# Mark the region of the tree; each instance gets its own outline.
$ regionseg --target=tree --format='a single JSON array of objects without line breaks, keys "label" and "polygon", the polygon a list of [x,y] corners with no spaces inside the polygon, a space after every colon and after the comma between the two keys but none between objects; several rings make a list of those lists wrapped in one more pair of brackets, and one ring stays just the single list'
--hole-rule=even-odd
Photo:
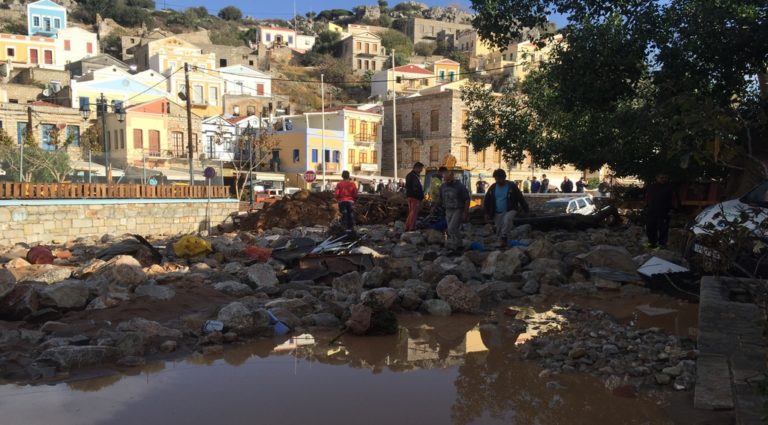
[{"label": "tree", "polygon": [[318,19],[326,21],[335,21],[341,18],[346,17],[352,16],[354,15],[352,11],[344,9],[330,9],[328,10],[324,10],[320,12],[317,16]]},{"label": "tree", "polygon": [[219,17],[225,20],[232,21],[238,21],[242,19],[242,13],[240,9],[234,6],[228,6],[221,9],[218,14]]},{"label": "tree", "polygon": [[246,176],[250,173],[254,172],[260,169],[263,165],[268,163],[269,159],[272,155],[272,151],[277,147],[278,140],[269,130],[261,131],[258,129],[248,129],[238,137],[236,142],[237,150],[235,154],[235,159],[232,163],[237,178],[235,186],[236,195],[237,199],[243,201],[246,193],[246,187],[249,183]]},{"label": "tree", "polygon": [[337,31],[326,30],[319,33],[315,44],[312,49],[315,53],[324,54],[336,55],[340,54],[340,43],[341,36]]},{"label": "tree", "polygon": [[[767,177],[766,98],[761,96],[757,80],[765,74],[768,57],[768,5],[758,0],[727,2],[700,2],[693,0],[671,0],[667,2],[616,2],[608,0],[534,0],[523,2],[508,0],[471,0],[477,15],[472,22],[482,38],[498,48],[516,41],[524,28],[546,23],[548,10],[556,10],[568,19],[565,42],[554,48],[550,61],[500,97],[490,96],[475,85],[466,91],[465,100],[471,105],[467,130],[477,147],[490,142],[515,159],[528,150],[538,162],[560,165],[571,163],[581,168],[595,169],[606,163],[620,175],[638,175],[646,178],[658,171],[679,172],[681,177],[722,176],[729,172],[729,181]],[[480,138],[483,129],[492,133],[484,143]]]},{"label": "tree", "polygon": [[399,31],[390,29],[380,35],[382,46],[386,47],[388,54],[393,48],[395,51],[395,56],[396,66],[404,65],[410,62],[410,57],[413,53],[413,43],[405,34]]},{"label": "tree", "polygon": [[436,48],[436,43],[423,41],[415,44],[414,47],[414,54],[421,56],[431,56],[434,52]]}]

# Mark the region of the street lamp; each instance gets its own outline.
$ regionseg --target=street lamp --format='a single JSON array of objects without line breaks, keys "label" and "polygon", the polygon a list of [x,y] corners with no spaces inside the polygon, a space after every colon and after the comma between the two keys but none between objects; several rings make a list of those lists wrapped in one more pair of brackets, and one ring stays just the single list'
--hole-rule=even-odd
[{"label": "street lamp", "polygon": [[[105,154],[105,173],[107,180],[107,184],[111,183],[111,167],[109,155],[110,151],[106,141],[107,134],[106,121],[106,115],[107,111],[110,106],[107,101],[103,93],[97,99],[97,117],[101,117],[102,127],[102,143]],[[111,103],[112,111],[116,114],[117,120],[121,123],[125,121],[126,115],[123,102],[114,100]],[[86,120],[90,117],[90,110],[89,99],[86,97],[80,97],[80,112],[83,119]],[[90,178],[90,149],[89,151],[89,180]]]}]

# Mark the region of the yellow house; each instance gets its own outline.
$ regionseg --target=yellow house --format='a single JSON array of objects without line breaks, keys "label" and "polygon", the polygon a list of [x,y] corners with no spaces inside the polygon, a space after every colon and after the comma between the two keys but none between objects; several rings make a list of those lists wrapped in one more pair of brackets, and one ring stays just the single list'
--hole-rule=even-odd
[{"label": "yellow house", "polygon": [[328,23],[328,27],[327,29],[332,32],[336,32],[340,34],[344,33],[344,29],[342,27],[331,22]]},{"label": "yellow house", "polygon": [[172,99],[181,101],[179,94],[185,92],[185,82],[184,63],[189,65],[190,92],[193,112],[203,117],[208,117],[221,114],[222,110],[223,79],[216,71],[216,59],[214,53],[203,53],[200,48],[174,36],[151,41],[135,50],[139,69],[151,69],[169,77],[166,90],[171,94]]},{"label": "yellow house", "polygon": [[54,38],[35,36],[0,33],[0,62],[5,63],[9,61],[15,67],[23,68],[28,67],[57,68],[56,46]]},{"label": "yellow house", "polygon": [[350,107],[344,107],[330,110],[339,114],[333,120],[341,120],[344,130],[344,149],[342,153],[342,163],[345,169],[354,174],[366,174],[371,175],[378,174],[380,169],[379,154],[381,147],[381,133],[380,129],[382,121],[382,113],[366,111]]},{"label": "yellow house", "polygon": [[433,73],[436,78],[436,83],[441,84],[455,81],[461,78],[460,73],[460,65],[458,62],[448,59],[443,59],[432,64],[432,69]]},{"label": "yellow house", "polygon": [[520,80],[524,80],[531,71],[538,68],[542,63],[548,61],[555,47],[564,41],[561,34],[559,34],[542,46],[528,41],[510,45],[505,50],[501,52],[502,62],[509,62],[514,65],[504,71],[509,74],[515,79]]},{"label": "yellow house", "polygon": [[480,38],[476,29],[468,29],[458,32],[456,39],[455,44],[460,51],[468,53],[472,57],[486,56],[495,50],[485,41]]}]

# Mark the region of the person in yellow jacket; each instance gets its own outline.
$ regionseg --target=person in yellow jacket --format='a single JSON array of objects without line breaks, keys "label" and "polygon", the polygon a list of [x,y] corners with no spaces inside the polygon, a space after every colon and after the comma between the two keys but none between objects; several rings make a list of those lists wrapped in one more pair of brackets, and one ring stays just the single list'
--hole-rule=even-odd
[{"label": "person in yellow jacket", "polygon": [[447,171],[447,167],[441,166],[436,173],[432,176],[430,180],[429,191],[430,201],[433,203],[438,203],[440,195],[440,188],[443,183],[442,177],[444,172]]}]

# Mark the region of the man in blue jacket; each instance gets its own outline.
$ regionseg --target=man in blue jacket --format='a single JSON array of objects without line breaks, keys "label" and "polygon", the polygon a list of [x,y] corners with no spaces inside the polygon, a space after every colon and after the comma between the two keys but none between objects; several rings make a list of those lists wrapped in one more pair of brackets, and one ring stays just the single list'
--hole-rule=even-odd
[{"label": "man in blue jacket", "polygon": [[498,240],[503,246],[507,245],[508,235],[514,226],[513,222],[514,218],[518,211],[523,211],[527,213],[529,209],[528,205],[522,193],[518,188],[516,184],[507,180],[505,170],[498,169],[493,172],[493,176],[495,183],[491,185],[486,194],[484,199],[483,206],[486,218],[489,222],[492,218],[495,225]]}]

